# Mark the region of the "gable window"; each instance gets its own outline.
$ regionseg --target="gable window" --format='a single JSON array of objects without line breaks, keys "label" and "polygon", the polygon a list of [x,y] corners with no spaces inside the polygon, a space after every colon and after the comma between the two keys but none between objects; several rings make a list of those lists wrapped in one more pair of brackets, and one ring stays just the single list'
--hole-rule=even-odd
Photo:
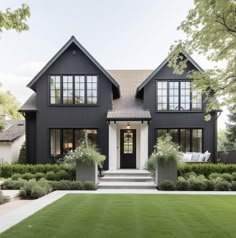
[{"label": "gable window", "polygon": [[97,129],[50,129],[50,155],[53,156],[58,156],[67,154],[70,150],[74,150],[76,148],[80,146],[81,142],[85,140],[86,136],[87,137],[90,144],[97,145]]},{"label": "gable window", "polygon": [[201,93],[197,90],[193,89],[190,81],[156,81],[157,103],[157,111],[201,111],[202,109],[202,97]]},{"label": "gable window", "polygon": [[50,79],[50,103],[53,104],[60,104],[61,100],[61,83],[60,76],[51,76]]},{"label": "gable window", "polygon": [[98,85],[97,87],[98,81],[98,76],[94,75],[63,75],[61,76],[51,76],[49,77],[50,83],[50,104],[56,104],[61,105],[59,104],[69,105],[78,104],[76,105],[83,104],[97,104],[97,97]]},{"label": "gable window", "polygon": [[202,140],[203,134],[203,129],[193,129],[187,128],[189,129],[180,128],[182,129],[157,129],[157,138],[158,138],[168,133],[172,137],[172,141],[180,146],[180,150],[183,152],[202,152],[203,148],[203,138]]}]

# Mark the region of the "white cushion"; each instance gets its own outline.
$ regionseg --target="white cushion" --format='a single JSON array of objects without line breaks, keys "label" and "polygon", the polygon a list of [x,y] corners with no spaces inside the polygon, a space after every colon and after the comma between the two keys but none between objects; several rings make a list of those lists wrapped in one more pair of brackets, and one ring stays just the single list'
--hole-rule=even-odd
[{"label": "white cushion", "polygon": [[192,158],[192,154],[184,153],[183,154],[183,161],[188,162],[190,162]]},{"label": "white cushion", "polygon": [[206,154],[205,153],[201,153],[199,156],[198,161],[200,162],[204,162],[206,158]]},{"label": "white cushion", "polygon": [[208,162],[210,157],[211,153],[210,154],[207,150],[204,154],[205,154],[205,160],[203,161]]},{"label": "white cushion", "polygon": [[191,161],[194,162],[198,162],[199,160],[200,153],[193,152],[192,154],[192,158]]}]

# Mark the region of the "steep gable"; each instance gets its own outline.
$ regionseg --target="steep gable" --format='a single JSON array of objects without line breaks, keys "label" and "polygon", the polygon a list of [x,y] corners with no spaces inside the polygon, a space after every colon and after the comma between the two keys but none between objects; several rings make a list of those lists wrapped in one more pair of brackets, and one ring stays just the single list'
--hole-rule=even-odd
[{"label": "steep gable", "polygon": [[[147,85],[150,80],[151,80],[167,66],[168,62],[168,58],[166,58],[149,76],[139,85],[136,91],[136,97],[142,97],[143,88]],[[186,58],[188,63],[195,69],[202,72],[203,70],[191,57],[191,56],[186,53],[183,53],[184,57]],[[177,75],[170,71],[172,70],[170,69],[167,71],[171,72],[171,74],[178,78],[179,77],[181,77],[181,75]]]},{"label": "steep gable", "polygon": [[120,97],[120,92],[119,85],[115,80],[93,57],[77,40],[73,35],[69,40],[54,56],[43,68],[32,80],[27,86],[33,90],[35,91],[35,87],[36,83],[41,76],[52,66],[67,49],[73,45],[74,45],[79,48],[94,65],[111,81],[113,90],[113,94],[114,98],[116,98]]}]

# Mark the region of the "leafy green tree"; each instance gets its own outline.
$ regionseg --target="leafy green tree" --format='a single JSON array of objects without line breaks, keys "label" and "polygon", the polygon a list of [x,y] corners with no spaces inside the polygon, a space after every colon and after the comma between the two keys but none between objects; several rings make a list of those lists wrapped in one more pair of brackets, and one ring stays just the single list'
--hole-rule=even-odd
[{"label": "leafy green tree", "polygon": [[236,106],[234,106],[229,108],[230,113],[228,115],[228,122],[226,124],[226,129],[225,133],[226,141],[225,140],[224,145],[227,151],[228,150],[235,150],[236,148]]},{"label": "leafy green tree", "polygon": [[187,37],[183,40],[176,41],[174,45],[171,48],[171,52],[169,56],[170,61],[169,66],[174,68],[175,73],[182,73],[187,65],[187,61],[181,54],[182,52],[186,52],[190,54],[195,53],[201,54],[207,57],[208,60],[216,63],[215,69],[207,70],[204,72],[189,72],[189,77],[193,77],[194,86],[202,90],[208,102],[207,111],[218,110],[223,106],[236,104],[236,23],[236,0],[194,0],[194,7],[188,13],[187,17],[180,25],[178,29],[184,32]]},{"label": "leafy green tree", "polygon": [[30,16],[30,9],[28,5],[24,4],[22,4],[21,7],[15,10],[11,10],[9,7],[5,12],[1,11],[0,12],[0,31],[1,33],[3,29],[7,30],[11,30],[11,29],[16,31],[19,32],[25,31],[29,29],[28,25],[26,23],[27,18],[31,17]]},{"label": "leafy green tree", "polygon": [[0,92],[0,114],[5,114],[9,115],[14,119],[21,119],[22,117],[22,116],[18,111],[20,105],[16,98],[12,95],[10,91],[5,92],[1,91]]},{"label": "leafy green tree", "polygon": [[225,130],[221,129],[220,129],[217,134],[217,150],[220,151],[227,151],[226,145],[227,141],[226,134],[225,135]]}]

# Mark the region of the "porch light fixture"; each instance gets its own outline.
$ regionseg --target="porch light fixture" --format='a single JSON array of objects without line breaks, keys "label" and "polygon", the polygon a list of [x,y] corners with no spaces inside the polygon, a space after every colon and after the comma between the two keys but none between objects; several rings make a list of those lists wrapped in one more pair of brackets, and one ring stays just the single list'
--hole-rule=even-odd
[{"label": "porch light fixture", "polygon": [[131,124],[127,123],[126,129],[130,129],[130,125]]}]

